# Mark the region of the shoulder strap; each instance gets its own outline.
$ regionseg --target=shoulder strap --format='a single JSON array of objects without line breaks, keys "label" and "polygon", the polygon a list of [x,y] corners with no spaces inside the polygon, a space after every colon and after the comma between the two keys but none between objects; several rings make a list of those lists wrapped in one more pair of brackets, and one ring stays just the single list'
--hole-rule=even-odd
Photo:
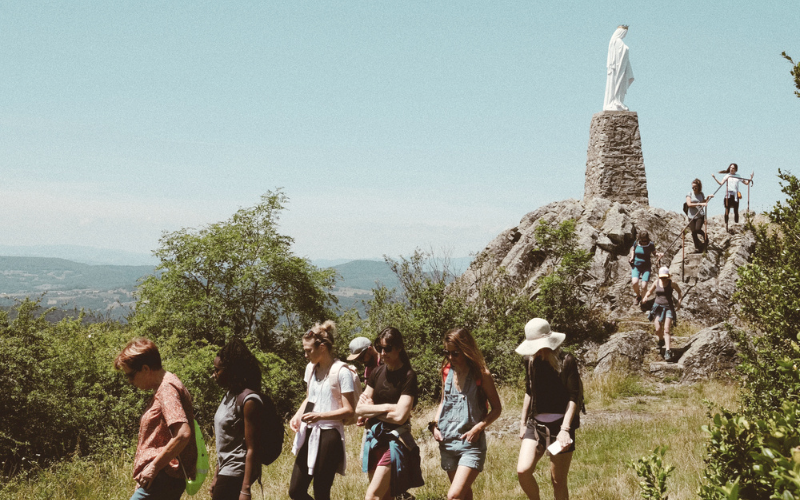
[{"label": "shoulder strap", "polygon": [[333,400],[337,402],[341,406],[341,391],[339,379],[339,373],[343,366],[346,366],[345,363],[337,359],[336,359],[329,370],[327,378],[329,379],[332,396]]},{"label": "shoulder strap", "polygon": [[240,393],[236,396],[236,400],[235,405],[237,415],[243,415],[243,408],[245,401],[249,395],[254,394],[258,394],[250,389],[246,388]]}]

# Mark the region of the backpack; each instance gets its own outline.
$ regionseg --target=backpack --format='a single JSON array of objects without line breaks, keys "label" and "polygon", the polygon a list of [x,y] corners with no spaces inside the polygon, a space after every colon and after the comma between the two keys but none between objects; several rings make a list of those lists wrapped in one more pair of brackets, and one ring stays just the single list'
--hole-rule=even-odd
[{"label": "backpack", "polygon": [[246,389],[236,396],[236,412],[244,419],[243,410],[243,406],[246,398],[251,394],[256,394],[260,397],[263,404],[262,408],[260,425],[259,442],[256,446],[257,453],[260,463],[266,466],[274,462],[280,455],[283,448],[283,444],[285,431],[282,419],[278,416],[276,408],[271,399],[265,394],[257,393],[249,389]]},{"label": "backpack", "polygon": [[[354,400],[357,405],[362,391],[362,387],[360,379],[355,367],[347,364],[339,360],[335,360],[329,372],[328,377],[330,380],[330,385],[332,396],[336,401],[341,401],[341,392],[339,380],[339,372],[344,368],[347,372],[353,379],[354,393]],[[343,425],[352,425],[357,422],[357,418],[355,415],[343,421]]]}]

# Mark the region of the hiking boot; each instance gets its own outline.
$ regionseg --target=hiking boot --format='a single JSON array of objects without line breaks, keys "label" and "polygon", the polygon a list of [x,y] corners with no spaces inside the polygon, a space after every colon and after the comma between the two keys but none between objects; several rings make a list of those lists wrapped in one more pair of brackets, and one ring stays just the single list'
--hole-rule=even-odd
[{"label": "hiking boot", "polygon": [[665,341],[662,337],[661,339],[659,339],[657,344],[659,349],[665,346]]},{"label": "hiking boot", "polygon": [[637,296],[635,301],[636,305],[640,305],[642,300],[642,298],[641,296]]},{"label": "hiking boot", "polygon": [[671,350],[669,349],[667,349],[664,354],[664,359],[666,362],[670,362],[673,360],[674,356]]}]

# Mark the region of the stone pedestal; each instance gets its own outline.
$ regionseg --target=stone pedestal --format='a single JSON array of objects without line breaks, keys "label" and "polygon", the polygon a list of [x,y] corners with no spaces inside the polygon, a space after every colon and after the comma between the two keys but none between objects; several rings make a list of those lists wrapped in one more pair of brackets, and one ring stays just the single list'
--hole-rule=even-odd
[{"label": "stone pedestal", "polygon": [[591,123],[585,180],[584,203],[593,198],[603,198],[625,204],[636,202],[649,206],[647,185],[637,113],[628,111],[605,111],[593,115]]}]

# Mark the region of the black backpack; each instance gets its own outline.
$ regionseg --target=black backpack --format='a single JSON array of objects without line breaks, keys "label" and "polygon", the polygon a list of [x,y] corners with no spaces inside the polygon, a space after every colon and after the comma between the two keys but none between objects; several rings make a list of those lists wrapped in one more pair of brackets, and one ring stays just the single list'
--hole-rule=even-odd
[{"label": "black backpack", "polygon": [[236,398],[236,412],[244,418],[242,409],[246,397],[255,393],[261,398],[263,405],[261,416],[260,441],[256,447],[258,454],[259,461],[264,465],[269,465],[275,461],[280,455],[282,451],[285,431],[283,423],[277,413],[275,405],[266,394],[257,393],[249,389],[245,389]]}]

